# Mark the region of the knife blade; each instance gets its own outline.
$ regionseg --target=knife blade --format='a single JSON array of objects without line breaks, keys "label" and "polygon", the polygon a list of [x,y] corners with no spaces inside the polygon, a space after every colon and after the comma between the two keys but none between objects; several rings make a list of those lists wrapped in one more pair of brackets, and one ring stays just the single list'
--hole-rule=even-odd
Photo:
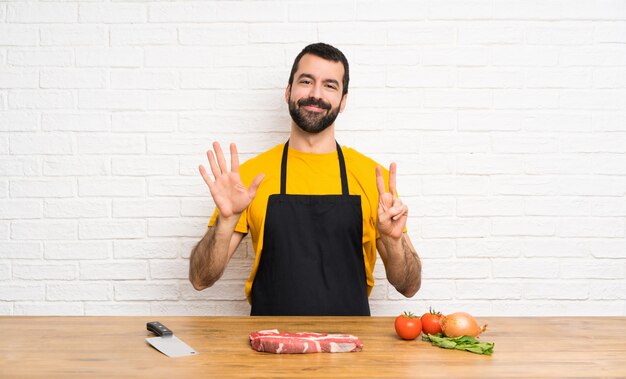
[{"label": "knife blade", "polygon": [[147,329],[157,335],[159,337],[146,338],[146,341],[157,350],[170,357],[176,357],[193,355],[197,355],[199,353],[174,335],[173,331],[157,321],[147,323]]}]

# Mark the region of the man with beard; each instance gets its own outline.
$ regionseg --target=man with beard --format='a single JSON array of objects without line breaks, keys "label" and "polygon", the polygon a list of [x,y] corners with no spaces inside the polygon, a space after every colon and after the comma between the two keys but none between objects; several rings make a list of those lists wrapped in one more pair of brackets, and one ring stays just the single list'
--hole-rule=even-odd
[{"label": "man with beard", "polygon": [[285,94],[292,120],[289,140],[240,165],[235,144],[230,145],[231,167],[229,171],[222,149],[216,141],[207,153],[213,179],[202,165],[198,168],[209,189],[217,208],[209,223],[208,231],[191,253],[189,278],[195,289],[202,290],[213,285],[220,277],[241,240],[250,230],[256,258],[245,288],[246,296],[251,305],[251,315],[370,315],[368,297],[374,284],[373,273],[377,249],[384,264],[388,280],[399,292],[408,297],[416,293],[421,283],[421,263],[405,229],[408,210],[396,194],[396,166],[392,163],[388,172],[369,158],[348,147],[341,147],[335,140],[335,119],[345,108],[348,93],[349,65],[342,52],[327,44],[317,43],[305,47],[294,61]]}]

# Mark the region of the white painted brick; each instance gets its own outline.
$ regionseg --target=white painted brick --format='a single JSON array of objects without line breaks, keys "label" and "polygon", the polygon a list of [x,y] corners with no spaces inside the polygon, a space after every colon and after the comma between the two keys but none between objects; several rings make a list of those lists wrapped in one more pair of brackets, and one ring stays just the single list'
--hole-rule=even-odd
[{"label": "white painted brick", "polygon": [[170,300],[179,300],[179,289],[175,282],[165,283],[161,282],[148,282],[126,283],[118,283],[114,284],[114,298],[116,301],[135,300],[153,300],[157,301]]},{"label": "white painted brick", "polygon": [[117,219],[113,220],[83,220],[79,221],[79,232],[78,234],[80,239],[109,239],[140,238],[146,236],[146,224],[145,220],[130,220]]},{"label": "white painted brick", "polygon": [[121,67],[125,68],[132,67],[138,67],[142,66],[144,54],[140,48],[128,47],[114,47],[108,48],[94,47],[75,48],[76,66],[79,67]]},{"label": "white painted brick", "polygon": [[117,69],[111,71],[110,78],[111,84],[111,88],[116,89],[172,89],[177,87],[178,80],[176,74],[170,71],[157,71],[138,69]]},{"label": "white painted brick", "polygon": [[36,46],[38,43],[39,32],[37,27],[27,25],[3,24],[0,28],[0,45],[5,46]]},{"label": "white painted brick", "polygon": [[[251,272],[253,264],[253,259],[239,259],[233,258],[228,264],[220,280],[240,280],[244,281],[247,280]],[[187,259],[186,262],[187,271],[189,268],[189,263]],[[185,280],[187,277],[185,275]]]},{"label": "white painted brick", "polygon": [[[301,43],[303,46],[313,41],[317,40],[317,28],[315,24],[299,24],[281,23],[261,24],[254,23],[248,25],[248,41],[254,43]],[[230,39],[226,36],[226,40]]]},{"label": "white painted brick", "polygon": [[375,45],[385,45],[386,41],[386,25],[374,23],[362,23],[343,22],[339,23],[326,23],[318,24],[318,31],[319,39],[323,41],[328,41],[335,46],[355,44],[357,45],[361,44],[370,46]]},{"label": "white painted brick", "polygon": [[245,72],[241,70],[220,70],[203,71],[193,70],[182,70],[181,72],[180,87],[184,89],[196,89],[200,88],[205,89],[241,89],[247,87],[247,76]]},{"label": "white painted brick", "polygon": [[145,93],[136,91],[126,90],[80,90],[78,94],[78,108],[90,110],[94,109],[113,110],[139,110],[147,108],[147,97]]},{"label": "white painted brick", "polygon": [[388,298],[388,293],[393,291],[397,293],[393,287],[385,280],[377,280],[368,298],[370,301],[375,300],[383,300]]},{"label": "white painted brick", "polygon": [[214,48],[186,47],[177,46],[173,47],[151,47],[144,48],[145,60],[144,67],[165,67],[169,68],[176,67],[192,67],[205,68],[208,66],[212,66],[214,61],[216,52]]},{"label": "white painted brick", "polygon": [[456,216],[520,216],[523,212],[523,202],[521,198],[499,197],[488,197],[484,198],[476,197],[459,197],[456,202]]},{"label": "white painted brick", "polygon": [[74,25],[69,24],[65,25],[51,26],[42,27],[40,32],[41,36],[41,46],[100,46],[108,44],[108,36],[107,29],[102,26],[90,25]]},{"label": "white painted brick", "polygon": [[44,283],[35,283],[17,282],[15,283],[0,283],[0,300],[5,301],[11,301],[44,300],[45,294]]},{"label": "white painted brick", "polygon": [[547,131],[580,132],[589,132],[591,129],[592,119],[590,115],[580,114],[562,114],[538,113],[526,115],[522,119],[522,126],[525,131],[546,133]]},{"label": "white painted brick", "polygon": [[109,241],[75,241],[67,242],[63,241],[55,242],[47,242],[44,243],[44,255],[47,260],[101,260],[109,257],[111,249]]},{"label": "white painted brick", "polygon": [[466,218],[458,218],[454,219],[450,218],[432,218],[422,220],[422,238],[461,238],[484,237],[488,236],[490,227],[488,220],[478,218],[474,219]]},{"label": "white painted brick", "polygon": [[13,156],[10,158],[0,158],[0,176],[8,177],[9,176],[36,176],[40,175],[41,169],[40,164],[38,158],[34,157],[17,157]]},{"label": "white painted brick", "polygon": [[173,259],[161,260],[151,259],[149,268],[150,272],[150,279],[179,279],[188,280],[189,272],[189,262],[186,260],[171,260]]},{"label": "white painted brick", "polygon": [[70,154],[73,152],[72,141],[72,136],[68,134],[46,133],[41,134],[37,133],[16,133],[9,136],[10,146],[10,150],[12,154]]},{"label": "white painted brick", "polygon": [[613,45],[581,47],[565,47],[560,49],[559,58],[559,64],[562,66],[619,66],[623,66],[626,61],[626,48],[618,44]]},{"label": "white painted brick", "polygon": [[[421,46],[426,45],[450,45],[455,43],[457,32],[454,24],[424,23],[392,23],[387,26],[387,41],[388,45],[404,45],[408,44]],[[408,50],[405,48],[386,47],[384,48],[376,48],[381,56],[388,52],[393,51],[395,55],[404,55],[415,59],[421,55],[419,49],[412,49]],[[386,57],[378,57],[371,61],[367,59],[363,62],[363,58],[369,58],[370,54],[375,54],[375,50],[366,46],[367,56],[362,56],[358,52],[361,50],[356,50],[355,57],[351,59],[351,63],[356,59],[355,63],[373,64]],[[419,62],[413,61],[396,60],[394,64],[414,64]],[[405,50],[404,54],[401,50]]]},{"label": "white painted brick", "polygon": [[350,65],[388,65],[392,67],[402,64],[403,65],[416,65],[420,63],[422,58],[422,55],[420,51],[416,49],[408,49],[404,46],[395,46],[389,47],[377,46],[374,48],[361,45],[354,48],[354,52],[350,57]]},{"label": "white painted brick", "polygon": [[491,231],[491,235],[496,236],[554,236],[557,228],[557,220],[553,218],[537,217],[495,217],[490,219],[492,224]]},{"label": "white painted brick", "polygon": [[83,305],[79,302],[57,302],[49,303],[37,302],[33,303],[31,302],[19,303],[20,302],[14,304],[14,315],[43,316],[83,316]]},{"label": "white painted brick", "polygon": [[150,110],[200,110],[212,109],[215,104],[215,95],[212,91],[196,90],[178,90],[174,91],[158,91],[150,92],[147,97],[147,108]]},{"label": "white painted brick", "polygon": [[490,268],[487,260],[479,259],[455,259],[454,261],[430,260],[422,260],[423,269],[422,278],[425,279],[462,279],[485,278],[489,277]]},{"label": "white painted brick", "polygon": [[622,22],[594,22],[594,41],[596,42],[605,43],[609,42],[618,43],[626,41],[626,25]]},{"label": "white painted brick", "polygon": [[358,1],[356,7],[356,20],[362,20],[381,21],[416,20],[425,19],[428,9],[426,1],[413,1],[403,0],[389,3],[384,3],[380,1]]},{"label": "white painted brick", "polygon": [[9,221],[0,221],[0,239],[4,239],[5,240],[9,239],[9,231],[10,225]]},{"label": "white painted brick", "polygon": [[34,242],[0,241],[0,259],[42,259],[42,251],[40,243]]},{"label": "white painted brick", "polygon": [[500,0],[494,4],[494,19],[510,19],[525,20],[529,19],[544,20],[552,20],[562,18],[562,2],[555,0],[529,0],[522,2],[515,0]]},{"label": "white painted brick", "polygon": [[[449,280],[435,280],[424,281],[419,291],[412,299],[418,299],[422,301],[427,300],[450,300],[454,298],[455,290],[454,282]],[[393,287],[390,287],[389,299],[394,300],[403,300],[406,298],[397,292]],[[415,305],[410,307],[414,309]]]},{"label": "white painted brick", "polygon": [[526,42],[531,45],[587,45],[592,43],[593,37],[594,26],[590,24],[570,25],[562,25],[551,23],[553,25],[543,25],[531,26],[525,29]]},{"label": "white painted brick", "polygon": [[478,25],[461,25],[458,29],[458,43],[461,45],[488,44],[522,44],[524,41],[524,33],[520,25],[476,23]]},{"label": "white painted brick", "polygon": [[12,49],[7,52],[7,62],[14,66],[35,66],[58,67],[65,67],[73,65],[73,55],[71,50],[66,49],[47,48],[43,47],[36,50],[22,49]]},{"label": "white painted brick", "polygon": [[149,240],[141,240],[137,241],[131,240],[118,240],[114,241],[114,257],[117,259],[147,258],[154,259],[159,259],[176,258],[181,250],[181,243],[177,240],[160,239],[156,240],[151,239]]},{"label": "white painted brick", "polygon": [[609,300],[624,299],[626,292],[626,282],[622,281],[606,280],[595,280],[589,282],[589,298],[592,299]]},{"label": "white painted brick", "polygon": [[429,239],[431,240],[418,239],[411,236],[412,242],[421,258],[450,258],[455,255],[456,247],[455,241],[448,239]]},{"label": "white painted brick", "polygon": [[56,68],[54,69],[50,69],[42,70],[40,74],[40,84],[41,88],[64,88],[104,88],[105,76],[103,71],[94,69],[74,69]]},{"label": "white painted brick", "polygon": [[0,116],[0,130],[5,131],[36,131],[39,127],[39,118],[38,114],[33,112],[17,111],[4,111]]},{"label": "white painted brick", "polygon": [[24,219],[41,218],[43,214],[42,209],[41,202],[33,200],[0,200],[0,219]]},{"label": "white painted brick", "polygon": [[556,90],[548,89],[511,89],[497,89],[493,91],[494,101],[494,108],[499,109],[554,109],[559,108],[560,92]]},{"label": "white painted brick", "polygon": [[597,88],[608,88],[617,89],[626,87],[626,72],[622,69],[596,69],[593,73],[593,83],[592,87]]},{"label": "white painted brick", "polygon": [[109,214],[109,202],[105,200],[90,200],[68,199],[46,199],[44,202],[44,214],[46,218],[96,218],[107,217]]},{"label": "white painted brick", "polygon": [[175,158],[169,157],[147,156],[149,157],[135,157],[131,158],[119,157],[113,157],[111,161],[112,163],[112,171],[113,175],[132,176],[144,176],[159,175],[163,176],[170,175],[176,175],[179,170],[179,166],[178,162]]},{"label": "white painted brick", "polygon": [[546,47],[542,46],[525,46],[513,45],[505,46],[494,46],[491,51],[491,55],[490,63],[494,66],[509,66],[513,67],[520,66],[524,67],[531,66],[556,66],[559,62],[559,48],[550,46]]},{"label": "white painted brick", "polygon": [[492,195],[521,195],[538,196],[557,195],[559,191],[559,184],[554,177],[550,176],[508,175],[500,175],[490,178],[490,187]]},{"label": "white painted brick", "polygon": [[102,113],[43,113],[41,117],[41,126],[44,131],[77,131],[88,132],[107,131],[110,127],[109,117]]},{"label": "white painted brick", "polygon": [[[229,85],[238,86],[234,88],[245,87],[247,82],[247,88],[252,89],[285,89],[286,83],[286,78],[288,78],[288,68],[285,68],[278,70],[270,68],[252,68],[247,70],[248,78],[246,83],[245,80],[243,85],[239,85],[233,78],[229,78],[228,71],[224,71],[228,83],[223,83],[219,83],[220,79],[215,77],[215,79],[220,85],[220,87]],[[357,78],[354,77],[354,72],[350,69],[350,89],[358,86],[359,74],[357,73]],[[378,86],[384,86],[384,77],[382,81],[378,83]],[[384,76],[384,71],[380,70],[377,72],[382,72]],[[225,82],[227,81],[222,79],[221,82]]]},{"label": "white painted brick", "polygon": [[153,26],[142,24],[136,26],[132,25],[112,25],[110,28],[110,42],[111,46],[134,46],[157,45],[173,45],[177,44],[177,29],[173,26]]},{"label": "white painted brick", "polygon": [[423,194],[428,195],[486,195],[488,191],[488,178],[483,176],[423,176]]},{"label": "white painted brick", "polygon": [[[288,5],[288,21],[293,22],[326,22],[347,21],[351,21],[355,19],[355,5],[351,2],[341,2],[322,1],[315,3],[293,3]],[[332,12],[327,11],[332,8]]]},{"label": "white painted brick", "polygon": [[523,297],[526,299],[542,299],[565,300],[584,300],[589,298],[589,285],[584,282],[562,281],[528,281],[523,284]]},{"label": "white painted brick", "polygon": [[457,82],[459,88],[522,88],[524,83],[524,75],[522,71],[518,70],[492,69],[494,68],[465,68],[457,70]]},{"label": "white painted brick", "polygon": [[561,17],[567,19],[580,19],[587,20],[591,19],[626,20],[626,5],[623,1],[607,0],[599,0],[591,4],[584,2],[574,2],[569,6],[562,9]]},{"label": "white painted brick", "polygon": [[389,70],[387,73],[386,85],[389,87],[403,87],[426,88],[442,88],[451,87],[454,82],[454,71],[449,68],[421,67],[412,67],[408,68]]},{"label": "white painted brick", "polygon": [[187,216],[206,217],[212,213],[215,207],[212,201],[205,198],[201,199],[181,199],[181,205],[180,216]]},{"label": "white painted brick", "polygon": [[8,262],[6,263],[0,263],[0,280],[4,281],[7,280],[11,279],[11,266]]},{"label": "white painted brick", "polygon": [[92,303],[88,302],[84,302],[85,316],[145,316],[149,314],[152,314],[150,310],[150,303],[144,302],[128,301],[130,302],[96,302]]},{"label": "white painted brick", "polygon": [[350,109],[354,111],[366,108],[370,110],[374,108],[401,107],[416,107],[421,106],[424,102],[424,89],[363,89],[358,92],[351,94],[351,102]]},{"label": "white painted brick", "polygon": [[239,45],[244,45],[248,42],[249,28],[247,24],[210,24],[199,27],[195,26],[189,26],[178,28],[178,39],[181,45],[193,45],[197,46],[208,45],[224,45],[228,46]]},{"label": "white painted brick", "polygon": [[495,112],[467,111],[463,110],[462,112],[459,112],[458,127],[459,131],[512,131],[521,130],[522,120],[519,114],[505,112]]},{"label": "white painted brick", "polygon": [[521,174],[522,172],[523,163],[521,156],[498,154],[460,154],[456,156],[457,173],[460,174],[478,175],[499,174],[516,173]]},{"label": "white painted brick", "polygon": [[176,236],[195,237],[200,237],[206,232],[206,219],[188,218],[181,219],[177,218],[173,218],[169,219],[152,219],[148,220],[148,235],[152,237],[154,236],[159,237],[172,237]]},{"label": "white painted brick", "polygon": [[147,21],[147,10],[146,5],[129,3],[113,3],[109,4],[95,3],[80,4],[78,12],[78,19],[80,23],[103,23],[107,24],[114,23],[141,23]]},{"label": "white painted brick", "polygon": [[522,297],[523,287],[521,283],[513,281],[507,281],[497,280],[499,281],[483,280],[478,281],[472,280],[456,280],[456,298],[463,300],[476,300],[483,299],[494,300],[515,299],[519,299]]},{"label": "white painted brick", "polygon": [[492,259],[492,274],[494,278],[556,278],[559,274],[559,259],[546,259],[535,258],[531,259]]},{"label": "white painted brick", "polygon": [[425,89],[423,92],[425,108],[491,108],[493,104],[493,98],[491,90],[457,89]]},{"label": "white painted brick", "polygon": [[125,260],[120,262],[106,261],[81,261],[79,271],[81,280],[124,280],[143,279],[147,278],[147,272],[148,266],[145,261],[131,261]]},{"label": "white painted brick", "polygon": [[43,179],[39,180],[33,179],[16,179],[10,181],[10,193],[11,197],[71,197],[75,195],[76,191],[76,183],[74,179]]},{"label": "white painted brick", "polygon": [[[346,146],[358,146],[358,150],[364,154],[381,153],[391,153],[394,149],[396,153],[405,154],[416,154],[419,149],[419,140],[415,139],[415,135],[407,131],[390,131],[386,133],[382,133],[374,131],[351,131],[342,134],[342,140]],[[390,144],[392,140],[396,142]]]},{"label": "white painted brick", "polygon": [[490,51],[487,47],[474,46],[469,47],[457,47],[453,48],[445,47],[425,47],[421,50],[423,58],[422,63],[427,66],[434,65],[478,66],[488,65],[489,61]]},{"label": "white painted brick", "polygon": [[467,1],[461,0],[450,0],[443,2],[428,2],[428,20],[475,19],[491,19],[495,13],[491,3],[478,0],[471,0]]},{"label": "white painted brick", "polygon": [[112,131],[117,132],[149,132],[153,133],[158,132],[170,132],[176,129],[177,123],[177,118],[176,114],[153,112],[148,113],[150,114],[140,113],[117,113],[117,112],[112,115]]},{"label": "white painted brick", "polygon": [[245,299],[244,288],[244,283],[240,281],[232,281],[220,280],[213,285],[213,286],[202,291],[197,291],[188,283],[181,286],[181,296],[183,300],[241,300]]},{"label": "white painted brick", "polygon": [[579,133],[577,134],[564,134],[560,136],[561,151],[568,153],[592,153],[596,152],[607,153],[623,153],[626,149],[626,133]]},{"label": "white painted brick", "polygon": [[583,109],[612,109],[619,110],[624,109],[623,102],[621,101],[626,95],[626,91],[622,90],[601,90],[603,91],[593,90],[588,91],[582,90],[570,90],[561,92],[560,103],[561,108],[578,110]]},{"label": "white painted brick", "polygon": [[620,217],[589,217],[585,218],[565,218],[561,219],[557,227],[557,235],[564,237],[597,237],[620,238],[624,238],[625,228],[624,218]]},{"label": "white painted brick", "polygon": [[259,46],[251,45],[253,46],[220,46],[212,49],[214,56],[213,62],[216,67],[268,67],[275,68],[281,65],[285,62],[285,56],[284,49],[279,46],[267,46],[263,45]]},{"label": "white painted brick", "polygon": [[590,196],[623,196],[626,192],[626,185],[623,178],[606,176],[564,176],[558,179],[558,191],[560,195],[581,196],[589,195]]},{"label": "white painted brick", "polygon": [[526,238],[522,240],[521,247],[524,257],[541,257],[546,258],[550,257],[569,258],[579,258],[589,256],[589,248],[585,242],[579,239],[565,238],[548,238],[541,237],[537,238]]},{"label": "white painted brick", "polygon": [[35,3],[29,2],[23,3],[18,2],[7,4],[7,21],[11,23],[71,23],[77,21],[78,10],[78,5],[70,3],[49,3],[45,2],[41,3]]},{"label": "white painted brick", "polygon": [[465,239],[456,239],[456,256],[460,258],[512,258],[519,257],[522,252],[522,247],[518,239],[502,238],[469,238]]},{"label": "white painted brick", "polygon": [[113,200],[112,214],[114,218],[121,217],[135,218],[156,217],[176,217],[180,215],[180,207],[178,199],[166,198],[161,199],[129,200],[117,199]]},{"label": "white painted brick", "polygon": [[71,92],[58,90],[15,90],[8,93],[8,107],[11,109],[65,109],[74,107],[74,99],[75,95]]},{"label": "white painted brick", "polygon": [[492,150],[497,153],[504,153],[508,154],[517,153],[555,153],[559,151],[559,139],[552,135],[548,135],[537,133],[491,133],[492,146]]},{"label": "white painted brick", "polygon": [[488,151],[490,146],[490,139],[488,134],[484,133],[458,133],[437,132],[433,133],[424,133],[422,143],[423,151],[429,153],[483,153]]},{"label": "white painted brick", "polygon": [[569,155],[541,155],[538,154],[524,157],[524,162],[525,172],[529,174],[592,174],[592,160],[585,156]]},{"label": "white painted brick", "polygon": [[64,220],[45,220],[43,221],[13,221],[11,225],[11,239],[20,240],[56,240],[77,239],[77,228],[76,221]]},{"label": "white painted brick", "polygon": [[[389,127],[400,129],[417,130],[427,130],[448,131],[456,128],[457,120],[456,116],[449,112],[439,112],[435,111],[431,112],[411,111],[404,111],[398,110],[387,114],[383,114],[385,120],[381,123]],[[357,117],[359,127],[362,128],[366,125],[371,123],[371,128],[380,127],[376,122],[374,118],[363,118],[361,122],[356,113],[350,113],[350,117]],[[344,118],[341,125],[341,129],[345,128],[346,119]],[[379,110],[377,113],[381,113]]]},{"label": "white painted brick", "polygon": [[74,280],[77,276],[77,268],[75,264],[41,264],[21,263],[13,262],[13,277],[17,279],[36,280]]},{"label": "white painted brick", "polygon": [[591,210],[590,214],[593,216],[626,216],[626,203],[623,198],[617,197],[612,197],[608,198],[590,198]]},{"label": "white painted brick", "polygon": [[623,279],[625,273],[623,264],[618,264],[622,262],[611,260],[594,261],[592,260],[581,259],[577,260],[569,260],[560,264],[560,277],[567,279],[577,279],[581,278],[598,279]]},{"label": "white painted brick", "polygon": [[592,75],[591,71],[584,69],[537,69],[526,70],[525,77],[525,83],[528,88],[590,88],[592,81]]},{"label": "white painted brick", "polygon": [[418,217],[429,216],[433,217],[436,216],[446,216],[451,217],[455,215],[455,208],[456,208],[454,199],[447,197],[436,197],[430,196],[422,198],[413,198],[405,195],[406,191],[402,189],[407,187],[403,185],[400,189],[400,196],[403,201],[409,208],[409,212],[410,216]]},{"label": "white painted brick", "polygon": [[586,216],[591,214],[591,204],[590,199],[582,197],[568,197],[562,196],[560,197],[528,197],[524,199],[524,214],[532,216]]},{"label": "white painted brick", "polygon": [[39,77],[38,72],[31,69],[6,69],[0,72],[0,88],[9,88],[13,89],[18,88],[30,89],[39,87]]},{"label": "white painted brick", "polygon": [[146,192],[146,188],[145,179],[141,178],[123,178],[101,177],[96,177],[92,178],[78,178],[79,192],[79,196],[96,196],[119,197],[137,197],[144,196]]},{"label": "white painted brick", "polygon": [[175,3],[164,3],[150,4],[148,10],[148,22],[153,23],[169,22],[190,23],[200,22],[207,23],[216,21],[216,13],[217,3],[205,2]]},{"label": "white painted brick", "polygon": [[45,157],[43,160],[43,174],[49,176],[66,176],[105,175],[109,175],[109,160],[105,158],[95,157],[67,156],[61,156],[57,157]]},{"label": "white painted brick", "polygon": [[88,300],[97,301],[103,301],[110,300],[110,284],[104,283],[92,283],[79,281],[81,282],[55,283],[48,283],[46,286],[46,300],[51,301],[84,301]]},{"label": "white painted brick", "polygon": [[258,90],[254,92],[250,91],[225,91],[220,93],[215,99],[215,108],[221,110],[239,110],[272,111],[281,109],[284,105],[284,98],[279,95],[280,92],[285,93],[281,90],[274,90],[268,91]]},{"label": "white painted brick", "polygon": [[166,316],[187,315],[204,316],[208,314],[214,315],[229,316],[239,315],[240,316],[249,316],[250,312],[250,306],[246,300],[241,300],[237,301],[194,301],[190,302],[186,301],[168,302],[150,302],[151,315],[161,315]]},{"label": "white painted brick", "polygon": [[204,182],[201,177],[185,178],[176,178],[168,177],[166,178],[148,178],[148,192],[150,196],[167,196],[184,197],[193,196],[197,197],[204,196],[211,196],[207,186]]},{"label": "white painted brick", "polygon": [[82,154],[141,154],[145,152],[145,136],[138,134],[136,135],[130,134],[86,133],[78,135],[78,152]]}]

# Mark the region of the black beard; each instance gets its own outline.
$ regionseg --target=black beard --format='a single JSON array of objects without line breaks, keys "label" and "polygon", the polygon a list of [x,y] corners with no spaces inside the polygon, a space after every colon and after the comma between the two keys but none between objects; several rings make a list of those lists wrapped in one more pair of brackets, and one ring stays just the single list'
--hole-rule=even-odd
[{"label": "black beard", "polygon": [[[330,104],[311,98],[297,100],[297,104],[294,100],[289,99],[289,111],[292,118],[296,125],[305,132],[312,133],[320,133],[334,123],[339,113],[339,105],[337,108],[333,109]],[[321,112],[317,113],[308,111],[302,107],[307,106],[308,105],[314,105],[326,110],[326,112]]]}]

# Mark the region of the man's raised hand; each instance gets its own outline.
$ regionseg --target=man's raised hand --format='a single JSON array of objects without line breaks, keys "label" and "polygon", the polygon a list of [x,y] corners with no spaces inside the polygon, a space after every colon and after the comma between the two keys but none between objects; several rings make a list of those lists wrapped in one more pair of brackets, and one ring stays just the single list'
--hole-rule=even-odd
[{"label": "man's raised hand", "polygon": [[211,194],[221,216],[227,218],[235,215],[238,217],[247,207],[253,199],[260,184],[264,177],[264,174],[260,174],[255,177],[247,189],[242,182],[239,173],[239,164],[236,146],[234,143],[230,143],[231,169],[229,172],[221,147],[218,142],[213,142],[213,151],[208,149],[207,154],[212,174],[214,179],[211,178],[203,165],[199,165],[199,170],[202,177],[208,186]]},{"label": "man's raised hand", "polygon": [[399,239],[402,235],[406,224],[408,213],[408,207],[397,197],[396,188],[396,163],[391,163],[389,171],[389,192],[386,191],[381,166],[376,166],[376,182],[379,194],[378,219],[378,228],[380,233],[388,237]]}]

